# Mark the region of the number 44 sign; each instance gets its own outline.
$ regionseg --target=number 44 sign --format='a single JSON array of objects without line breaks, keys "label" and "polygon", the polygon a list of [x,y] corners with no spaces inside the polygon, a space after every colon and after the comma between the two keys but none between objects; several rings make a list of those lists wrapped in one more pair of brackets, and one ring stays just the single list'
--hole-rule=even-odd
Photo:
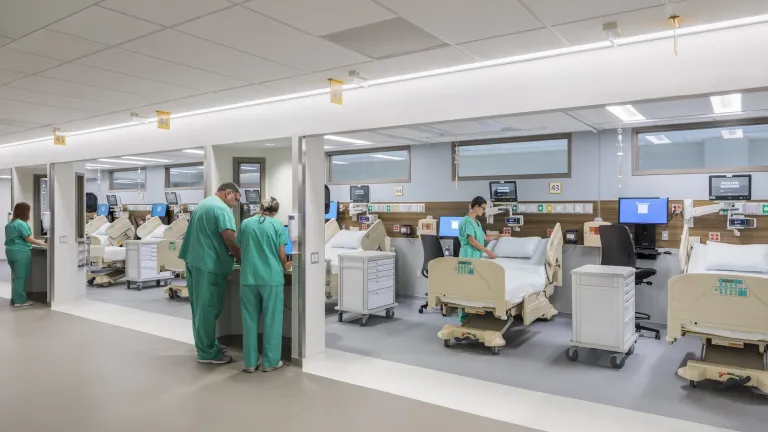
[{"label": "number 44 sign", "polygon": [[549,185],[549,193],[552,194],[561,194],[562,192],[562,183],[560,182],[550,182]]}]

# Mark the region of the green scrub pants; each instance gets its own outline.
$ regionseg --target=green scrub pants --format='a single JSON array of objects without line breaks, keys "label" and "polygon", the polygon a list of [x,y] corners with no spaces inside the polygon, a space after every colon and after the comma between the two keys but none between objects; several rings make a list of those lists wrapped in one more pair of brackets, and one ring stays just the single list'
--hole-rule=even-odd
[{"label": "green scrub pants", "polygon": [[23,304],[27,302],[26,287],[26,281],[30,272],[31,266],[31,253],[28,249],[27,251],[6,251],[6,255],[12,274],[12,296],[11,300],[12,304]]},{"label": "green scrub pants", "polygon": [[262,367],[271,368],[277,366],[281,359],[284,297],[284,285],[241,285],[240,292],[240,297],[242,313],[243,333],[243,348],[245,367],[250,368],[256,367],[259,355],[258,344],[258,327],[262,315],[264,324],[263,335]]},{"label": "green scrub pants", "polygon": [[213,273],[192,266],[186,265],[187,286],[192,314],[193,333],[198,359],[203,360],[213,360],[221,354],[219,343],[216,337],[216,323],[222,311],[226,288],[227,276]]}]

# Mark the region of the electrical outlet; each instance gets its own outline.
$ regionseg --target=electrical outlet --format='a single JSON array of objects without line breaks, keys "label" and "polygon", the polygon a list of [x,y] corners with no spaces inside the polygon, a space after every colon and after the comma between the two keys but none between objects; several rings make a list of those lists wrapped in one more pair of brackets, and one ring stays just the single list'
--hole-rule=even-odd
[{"label": "electrical outlet", "polygon": [[710,232],[709,235],[709,241],[715,242],[719,242],[721,238],[720,233],[718,232]]},{"label": "electrical outlet", "polygon": [[677,204],[673,204],[672,207],[673,214],[674,213],[681,213],[682,211],[682,205]]},{"label": "electrical outlet", "polygon": [[60,243],[64,244],[68,242],[68,237],[66,236],[60,236]]},{"label": "electrical outlet", "polygon": [[314,252],[310,254],[311,260],[311,264],[315,264],[319,263],[319,254],[318,252]]},{"label": "electrical outlet", "polygon": [[663,231],[662,232],[662,240],[665,241],[669,240],[669,232],[665,230]]}]

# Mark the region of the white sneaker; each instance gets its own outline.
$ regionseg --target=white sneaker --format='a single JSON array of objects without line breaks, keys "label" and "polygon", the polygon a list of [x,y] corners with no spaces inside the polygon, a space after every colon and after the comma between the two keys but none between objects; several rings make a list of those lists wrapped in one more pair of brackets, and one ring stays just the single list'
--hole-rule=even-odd
[{"label": "white sneaker", "polygon": [[216,358],[207,360],[205,360],[197,359],[198,363],[205,364],[226,364],[231,362],[232,361],[232,357],[227,355],[221,354],[219,354]]},{"label": "white sneaker", "polygon": [[16,307],[25,307],[33,305],[34,303],[30,301],[28,301],[24,303],[14,303],[13,306]]},{"label": "white sneaker", "polygon": [[261,371],[264,372],[270,372],[281,368],[285,365],[284,364],[281,360],[276,366],[272,367],[261,367]]}]

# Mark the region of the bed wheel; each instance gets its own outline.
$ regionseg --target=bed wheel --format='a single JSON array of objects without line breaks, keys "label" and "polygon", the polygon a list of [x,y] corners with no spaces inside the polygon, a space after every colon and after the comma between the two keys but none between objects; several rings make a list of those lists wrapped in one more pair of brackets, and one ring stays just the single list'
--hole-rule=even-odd
[{"label": "bed wheel", "polygon": [[143,287],[141,283],[137,283],[136,288],[138,291],[142,291],[142,289]]},{"label": "bed wheel", "polygon": [[338,322],[343,322],[343,312],[339,312],[338,315]]},{"label": "bed wheel", "polygon": [[653,282],[651,281],[647,281],[647,283],[646,281],[647,285],[651,286],[652,284],[653,286]]},{"label": "bed wheel", "polygon": [[424,311],[423,307],[420,307],[418,311],[419,314],[423,314],[424,312]]},{"label": "bed wheel", "polygon": [[156,286],[159,286],[157,287],[161,286],[161,283],[163,283],[159,280],[156,281]]},{"label": "bed wheel", "polygon": [[175,293],[173,291],[169,291],[168,293],[168,297],[171,299],[175,299]]},{"label": "bed wheel", "polygon": [[635,350],[635,345],[633,344],[627,352],[627,355],[630,356],[634,354]]},{"label": "bed wheel", "polygon": [[615,369],[621,369],[625,366],[626,357],[623,356],[613,355],[610,359],[611,366]]},{"label": "bed wheel", "polygon": [[660,340],[661,336],[660,338],[660,333],[656,333],[655,335],[655,339],[658,340]]},{"label": "bed wheel", "polygon": [[445,339],[443,340],[444,344],[444,347],[449,348],[451,347],[451,343],[450,339]]},{"label": "bed wheel", "polygon": [[94,284],[95,280],[95,278],[91,278],[87,280],[87,284],[90,286],[92,286]]},{"label": "bed wheel", "polygon": [[492,356],[493,355],[499,355],[500,353],[501,347],[491,347]]},{"label": "bed wheel", "polygon": [[692,388],[696,388],[697,386],[697,382],[692,380],[689,380],[689,386]]},{"label": "bed wheel", "polygon": [[566,350],[566,355],[567,359],[573,362],[577,361],[579,356],[577,348],[571,347]]},{"label": "bed wheel", "polygon": [[387,309],[385,313],[385,317],[388,319],[393,319],[395,315],[395,311],[392,309]]},{"label": "bed wheel", "polygon": [[108,282],[103,282],[102,285],[102,287],[106,287],[105,288],[110,286],[110,283]]},{"label": "bed wheel", "polygon": [[126,289],[131,289],[131,283],[130,281],[126,281]]},{"label": "bed wheel", "polygon": [[365,327],[368,325],[368,321],[369,317],[370,316],[364,315],[361,318],[360,325],[361,327]]}]

